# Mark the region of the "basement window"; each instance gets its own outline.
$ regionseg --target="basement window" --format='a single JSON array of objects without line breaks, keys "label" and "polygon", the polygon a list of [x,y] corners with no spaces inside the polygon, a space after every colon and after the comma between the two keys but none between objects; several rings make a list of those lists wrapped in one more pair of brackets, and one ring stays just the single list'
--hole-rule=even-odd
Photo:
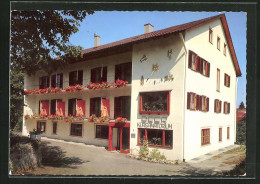
[{"label": "basement window", "polygon": [[108,137],[109,127],[106,125],[96,125],[96,138],[108,139]]},{"label": "basement window", "polygon": [[70,135],[73,136],[82,136],[82,131],[83,129],[82,124],[71,123],[73,124],[71,124],[71,128]]}]

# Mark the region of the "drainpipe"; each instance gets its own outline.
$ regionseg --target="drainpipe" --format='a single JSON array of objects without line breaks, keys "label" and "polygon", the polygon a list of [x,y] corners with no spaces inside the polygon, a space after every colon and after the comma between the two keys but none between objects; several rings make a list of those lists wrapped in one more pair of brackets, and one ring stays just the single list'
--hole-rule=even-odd
[{"label": "drainpipe", "polygon": [[184,154],[185,152],[184,144],[185,142],[185,130],[184,132],[185,128],[185,104],[186,94],[185,96],[186,90],[186,66],[187,60],[186,62],[187,55],[187,51],[184,38],[182,33],[180,31],[179,35],[183,44],[185,51],[185,67],[184,71],[185,69],[184,73],[185,71],[184,80],[184,92],[183,90],[184,95],[184,99],[183,112],[183,146],[182,144],[183,150],[183,162],[185,162]]},{"label": "drainpipe", "polygon": [[236,112],[237,98],[237,87],[238,79],[239,79],[237,76],[236,81],[235,88],[236,86],[235,93],[235,106],[234,110],[235,108],[234,117],[234,121],[235,119],[234,124],[234,142],[236,142],[236,124],[237,126],[236,119]]}]

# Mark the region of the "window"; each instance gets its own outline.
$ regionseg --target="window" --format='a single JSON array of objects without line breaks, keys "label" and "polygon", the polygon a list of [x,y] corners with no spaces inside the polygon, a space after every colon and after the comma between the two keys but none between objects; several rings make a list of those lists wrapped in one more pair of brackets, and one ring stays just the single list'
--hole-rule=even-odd
[{"label": "window", "polygon": [[73,123],[72,122],[71,127],[70,135],[75,136],[82,136],[82,124],[77,124]]},{"label": "window", "polygon": [[38,113],[42,115],[48,116],[49,114],[49,100],[40,100],[39,103],[39,108],[37,109],[39,109]]},{"label": "window", "polygon": [[209,42],[213,44],[213,31],[210,27],[209,30]]},{"label": "window", "polygon": [[230,103],[226,102],[224,102],[224,114],[229,114],[230,112]]},{"label": "window", "polygon": [[217,37],[217,49],[220,50],[220,39],[221,38]]},{"label": "window", "polygon": [[96,125],[96,138],[108,139],[108,137],[109,127],[105,125]]},{"label": "window", "polygon": [[205,145],[210,144],[210,129],[202,129],[201,132],[201,145]]},{"label": "window", "polygon": [[221,101],[217,99],[215,99],[214,108],[214,112],[219,113],[221,113],[221,109],[222,101]]},{"label": "window", "polygon": [[170,91],[162,91],[158,92],[143,92],[139,94],[139,113],[142,114],[169,114],[170,112]]},{"label": "window", "polygon": [[97,83],[106,82],[107,80],[107,67],[100,67],[92,69],[91,70],[91,82],[93,83]]},{"label": "window", "polygon": [[53,122],[53,134],[57,134],[57,122]]},{"label": "window", "polygon": [[68,104],[68,115],[76,116],[77,101],[77,100],[81,100],[80,99],[72,98],[74,99],[69,99]]},{"label": "window", "polygon": [[138,145],[142,145],[144,137],[147,136],[148,141],[148,145],[152,147],[152,146],[156,147],[171,148],[173,147],[173,132],[172,130],[168,130],[150,129],[144,129],[140,128],[139,130],[138,128]]},{"label": "window", "polygon": [[209,98],[205,96],[201,96],[197,94],[190,92],[188,92],[187,95],[187,109],[194,110],[198,110],[206,112],[210,111],[209,110]]},{"label": "window", "polygon": [[37,131],[44,132],[46,131],[46,122],[44,122],[38,121],[37,124]]},{"label": "window", "polygon": [[226,87],[230,87],[230,76],[229,75],[225,73],[224,76],[224,84]]},{"label": "window", "polygon": [[90,115],[93,115],[94,114],[98,117],[102,116],[101,115],[101,98],[99,97],[97,98],[91,98],[90,101]]},{"label": "window", "polygon": [[59,100],[61,102],[63,100],[59,99],[53,99],[55,100],[51,100],[51,113],[52,115],[56,115],[57,103]]},{"label": "window", "polygon": [[76,85],[77,84],[83,85],[83,70],[79,70],[77,71],[73,71],[69,73],[69,85],[72,86]]},{"label": "window", "polygon": [[194,71],[199,73],[207,77],[210,77],[210,63],[196,54],[192,51],[189,51],[189,53],[188,68],[189,68]]},{"label": "window", "polygon": [[222,128],[219,128],[219,142],[223,141],[222,140]]},{"label": "window", "polygon": [[49,76],[42,76],[44,77],[40,77],[39,80],[39,89],[44,89],[49,87]]},{"label": "window", "polygon": [[227,139],[230,139],[230,127],[227,127]]},{"label": "window", "polygon": [[118,117],[123,117],[128,119],[129,121],[130,117],[131,101],[131,97],[129,96],[121,96],[119,97],[115,97],[114,100],[114,119],[116,119]]},{"label": "window", "polygon": [[217,85],[216,89],[219,93],[220,91],[220,71],[221,70],[217,69]]},{"label": "window", "polygon": [[226,56],[226,53],[227,47],[225,43],[224,44],[223,54]]},{"label": "window", "polygon": [[119,79],[122,80],[124,80],[128,81],[128,84],[131,84],[132,78],[132,64],[130,61],[129,63],[125,63],[117,65],[115,65],[115,81]]},{"label": "window", "polygon": [[51,80],[51,87],[54,87],[55,89],[55,87],[62,88],[63,88],[63,74],[55,74],[57,75],[52,75]]}]

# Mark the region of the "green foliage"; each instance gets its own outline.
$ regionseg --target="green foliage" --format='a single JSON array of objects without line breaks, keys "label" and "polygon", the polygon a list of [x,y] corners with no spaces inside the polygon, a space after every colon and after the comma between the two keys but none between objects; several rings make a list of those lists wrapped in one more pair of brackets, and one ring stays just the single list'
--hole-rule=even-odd
[{"label": "green foliage", "polygon": [[245,145],[246,143],[246,118],[245,120],[238,122],[236,128],[237,129],[236,132],[236,143],[241,145]]},{"label": "green foliage", "polygon": [[160,153],[158,149],[156,148],[157,149],[153,149],[150,153],[148,158],[150,159],[154,159],[158,161],[161,160],[166,160],[166,159],[165,155]]},{"label": "green foliage", "polygon": [[19,129],[22,124],[24,85],[23,78],[25,73],[31,75],[40,69],[44,69],[49,74],[59,68],[63,68],[67,63],[83,56],[81,54],[82,47],[71,45],[69,41],[70,36],[78,31],[78,27],[85,17],[94,13],[93,11],[17,11],[13,10],[11,13],[11,49],[10,56],[11,60],[10,67],[11,70],[10,75],[10,90],[11,95],[10,102],[10,128],[13,129]]},{"label": "green foliage", "polygon": [[148,158],[149,152],[148,146],[148,142],[147,139],[144,139],[143,142],[143,144],[140,148],[139,152],[139,156],[141,159],[146,158]]},{"label": "green foliage", "polygon": [[244,109],[245,107],[243,101],[242,101],[239,106],[239,109]]}]

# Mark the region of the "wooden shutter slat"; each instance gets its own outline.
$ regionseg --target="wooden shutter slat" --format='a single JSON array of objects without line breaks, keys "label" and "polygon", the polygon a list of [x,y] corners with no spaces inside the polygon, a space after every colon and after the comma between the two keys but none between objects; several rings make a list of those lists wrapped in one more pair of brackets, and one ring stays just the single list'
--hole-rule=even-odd
[{"label": "wooden shutter slat", "polygon": [[187,92],[187,109],[190,109],[190,94],[191,93]]},{"label": "wooden shutter slat", "polygon": [[199,58],[199,56],[196,56],[195,59],[195,71],[198,72]]},{"label": "wooden shutter slat", "polygon": [[202,111],[202,98],[204,97],[200,96],[199,101],[199,110]]},{"label": "wooden shutter slat", "polygon": [[216,112],[217,99],[215,99],[214,102],[214,112]]}]

